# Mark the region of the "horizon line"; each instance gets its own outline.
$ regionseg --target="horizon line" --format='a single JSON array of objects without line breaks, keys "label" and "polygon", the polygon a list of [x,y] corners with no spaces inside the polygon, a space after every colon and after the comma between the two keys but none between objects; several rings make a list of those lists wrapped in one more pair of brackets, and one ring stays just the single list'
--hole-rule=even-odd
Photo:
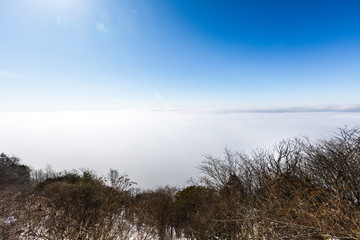
[{"label": "horizon line", "polygon": [[214,113],[221,113],[225,114],[230,113],[308,113],[336,112],[343,113],[355,113],[360,112],[360,104],[356,104],[352,105],[324,105],[304,106],[282,107],[266,107],[244,108],[225,108],[218,107],[214,108],[206,107],[132,107],[112,109],[72,109],[44,110],[14,110],[0,111],[0,113],[30,113],[63,112],[108,112],[131,111],[138,111],[161,112],[173,112]]}]

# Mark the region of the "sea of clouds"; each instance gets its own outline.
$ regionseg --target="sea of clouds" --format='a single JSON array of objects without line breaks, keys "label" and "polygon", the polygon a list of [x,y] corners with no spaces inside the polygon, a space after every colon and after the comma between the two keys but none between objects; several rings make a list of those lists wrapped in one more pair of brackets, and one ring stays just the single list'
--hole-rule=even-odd
[{"label": "sea of clouds", "polygon": [[278,142],[284,139],[302,136],[306,136],[312,139],[331,136],[338,129],[346,126],[351,127],[360,126],[360,112],[353,108],[326,109],[322,108],[289,108],[285,109],[255,109],[251,110],[227,109],[130,109],[111,111],[68,111],[46,112],[0,112],[0,152],[20,157],[23,163],[30,165],[35,169],[44,168],[48,164],[57,170],[87,168],[94,170],[100,175],[106,175],[110,168],[117,169],[121,172],[127,172],[130,178],[142,188],[150,188],[166,184],[183,186],[190,177],[195,177],[198,173],[197,168],[206,154],[221,156],[225,147],[235,151],[242,151],[249,152],[259,147],[271,147]]}]

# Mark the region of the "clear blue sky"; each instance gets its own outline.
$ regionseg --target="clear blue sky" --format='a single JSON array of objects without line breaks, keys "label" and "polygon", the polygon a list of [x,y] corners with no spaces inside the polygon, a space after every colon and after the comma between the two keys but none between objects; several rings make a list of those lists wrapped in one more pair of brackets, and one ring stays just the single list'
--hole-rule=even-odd
[{"label": "clear blue sky", "polygon": [[276,0],[237,0],[231,1],[193,0],[0,0],[0,111],[77,110],[143,107],[234,107],[244,108],[305,106],[312,105],[340,105],[359,104],[360,74],[360,1]]}]

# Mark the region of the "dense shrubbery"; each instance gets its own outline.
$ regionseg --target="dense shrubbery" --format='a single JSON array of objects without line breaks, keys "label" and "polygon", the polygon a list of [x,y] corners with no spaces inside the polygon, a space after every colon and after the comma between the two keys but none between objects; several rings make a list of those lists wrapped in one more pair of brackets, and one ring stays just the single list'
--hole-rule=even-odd
[{"label": "dense shrubbery", "polygon": [[[360,130],[345,128],[329,139],[322,139],[313,142],[305,138],[284,141],[278,144],[272,149],[260,149],[249,154],[234,152],[226,149],[223,159],[206,156],[199,169],[203,175],[192,185],[181,189],[167,187],[144,191],[135,191],[129,179],[111,170],[108,180],[97,177],[89,171],[56,173],[54,172],[34,171],[30,180],[30,169],[19,163],[18,159],[0,155],[0,183],[2,187],[0,198],[0,239],[7,239],[174,239],[181,238],[198,240],[229,239],[360,239]],[[24,187],[33,190],[24,192]],[[13,215],[16,221],[7,218]]]},{"label": "dense shrubbery", "polygon": [[16,186],[25,186],[29,184],[30,182],[30,168],[27,166],[20,164],[20,160],[18,158],[14,157],[9,157],[3,153],[1,154],[0,155],[0,187],[2,188],[6,188]]}]

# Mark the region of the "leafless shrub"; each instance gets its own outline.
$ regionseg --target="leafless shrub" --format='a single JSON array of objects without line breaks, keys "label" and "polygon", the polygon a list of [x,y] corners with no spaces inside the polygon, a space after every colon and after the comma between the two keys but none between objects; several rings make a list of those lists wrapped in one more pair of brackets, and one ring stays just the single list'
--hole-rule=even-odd
[{"label": "leafless shrub", "polygon": [[[166,187],[153,190],[136,192],[132,190],[133,182],[125,175],[121,175],[115,170],[110,170],[109,178],[98,178],[89,170],[56,173],[50,169],[44,171],[33,171],[32,176],[37,185],[34,191],[23,191],[29,188],[28,181],[21,181],[29,178],[9,174],[1,176],[6,187],[0,190],[0,239],[104,239],[132,239],[140,240],[157,239],[161,240],[178,239],[206,240],[269,239],[360,239],[360,128],[343,128],[330,138],[311,141],[305,138],[292,139],[281,142],[270,149],[260,148],[249,154],[235,152],[225,149],[224,156],[217,158],[207,155],[199,168],[202,174],[197,183],[182,189]],[[11,161],[2,155],[3,166],[1,170],[8,171],[7,165],[19,167],[19,161]]]},{"label": "leafless shrub", "polygon": [[280,143],[272,149],[259,149],[250,154],[232,152],[226,149],[224,158],[215,158],[207,155],[200,168],[203,174],[202,183],[207,187],[215,190],[223,197],[218,198],[216,207],[221,209],[222,215],[218,215],[214,221],[223,226],[220,234],[213,233],[214,237],[222,239],[328,239],[359,239],[360,159],[360,132],[358,128],[351,129],[345,128],[329,139],[323,139],[313,142],[305,138],[287,140]]},{"label": "leafless shrub", "polygon": [[1,216],[15,216],[16,222],[12,224],[10,229],[1,227],[2,239],[102,239],[128,239],[138,234],[134,231],[136,225],[132,220],[129,206],[131,198],[130,193],[131,184],[128,179],[122,176],[116,181],[118,188],[107,187],[101,178],[95,178],[85,171],[82,176],[72,175],[59,176],[55,179],[49,179],[43,184],[33,193],[25,193],[10,191],[2,191],[0,200],[2,208]]}]

